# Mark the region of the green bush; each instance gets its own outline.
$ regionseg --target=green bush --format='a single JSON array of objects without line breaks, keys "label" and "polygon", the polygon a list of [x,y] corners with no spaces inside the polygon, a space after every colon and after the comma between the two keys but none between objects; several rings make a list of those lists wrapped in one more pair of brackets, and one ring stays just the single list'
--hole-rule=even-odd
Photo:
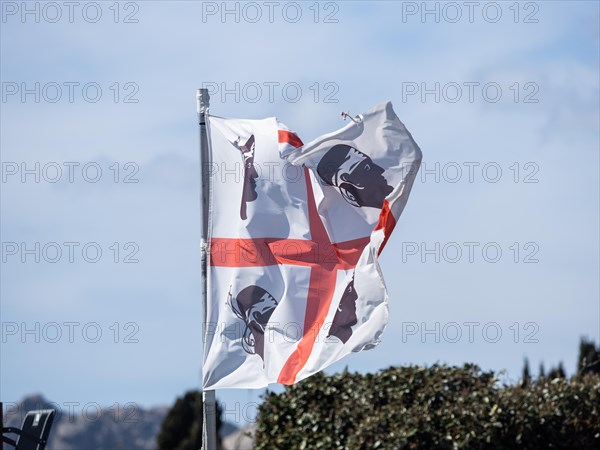
[{"label": "green bush", "polygon": [[528,385],[506,386],[500,384],[493,372],[484,372],[474,365],[466,365],[461,368],[435,364],[428,368],[413,366],[387,369],[374,374],[364,375],[347,372],[331,376],[320,373],[286,389],[282,394],[268,394],[260,408],[256,438],[256,450],[285,449],[523,449],[600,449],[600,377],[597,373],[574,377],[570,380],[541,378]]}]

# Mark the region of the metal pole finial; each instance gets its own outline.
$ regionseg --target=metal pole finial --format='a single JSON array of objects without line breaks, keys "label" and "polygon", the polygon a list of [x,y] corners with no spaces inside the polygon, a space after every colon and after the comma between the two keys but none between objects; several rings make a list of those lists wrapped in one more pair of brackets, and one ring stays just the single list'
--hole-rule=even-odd
[{"label": "metal pole finial", "polygon": [[197,110],[198,114],[202,114],[206,113],[210,105],[210,96],[207,88],[201,88],[197,90]]}]

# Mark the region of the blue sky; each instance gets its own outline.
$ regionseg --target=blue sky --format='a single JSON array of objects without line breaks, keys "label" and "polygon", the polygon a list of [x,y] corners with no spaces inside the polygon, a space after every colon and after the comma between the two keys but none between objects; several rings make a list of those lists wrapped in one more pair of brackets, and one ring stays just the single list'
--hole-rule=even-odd
[{"label": "blue sky", "polygon": [[[2,324],[0,397],[6,402],[18,401],[25,393],[42,392],[53,402],[168,404],[187,389],[198,388],[201,365],[198,148],[194,90],[207,82],[214,89],[210,111],[220,116],[254,118],[276,116],[307,141],[343,126],[341,110],[356,114],[388,99],[423,150],[424,162],[407,207],[381,259],[390,297],[390,322],[379,348],[348,357],[327,370],[374,371],[391,365],[474,362],[486,369],[505,370],[505,381],[517,380],[526,356],[535,373],[541,360],[548,366],[561,362],[572,372],[581,335],[600,341],[599,272],[599,5],[595,2],[481,2],[471,17],[465,2],[426,4],[434,13],[422,15],[423,2],[278,2],[271,24],[265,4],[228,3],[234,13],[221,17],[222,2],[120,2],[116,21],[114,2],[80,2],[70,21],[68,8],[58,1],[61,17],[47,3],[26,3],[34,13],[22,16],[22,2],[2,2],[1,51],[2,270],[0,287]],[[218,391],[228,410],[258,400],[261,391]],[[223,88],[235,91],[239,82],[239,94],[222,95]],[[40,262],[35,262],[35,243],[40,244]],[[91,263],[98,248],[103,252],[98,262]],[[22,182],[22,168],[32,170]],[[34,253],[22,253],[21,242]],[[69,163],[75,178],[68,182]],[[257,10],[262,18],[251,24]]]}]

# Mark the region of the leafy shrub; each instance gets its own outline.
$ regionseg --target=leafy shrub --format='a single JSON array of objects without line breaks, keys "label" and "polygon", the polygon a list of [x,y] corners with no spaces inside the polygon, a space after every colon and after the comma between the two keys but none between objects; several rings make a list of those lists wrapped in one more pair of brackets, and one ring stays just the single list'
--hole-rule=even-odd
[{"label": "leafy shrub", "polygon": [[331,376],[320,373],[286,389],[282,394],[268,393],[259,411],[256,450],[295,449],[537,449],[543,448],[564,449],[600,449],[600,376],[593,374],[575,377],[570,380],[541,378],[529,385],[501,386],[493,372],[483,372],[477,366],[451,367],[442,364],[427,368],[415,366],[385,369],[375,374],[364,375],[346,372]]}]

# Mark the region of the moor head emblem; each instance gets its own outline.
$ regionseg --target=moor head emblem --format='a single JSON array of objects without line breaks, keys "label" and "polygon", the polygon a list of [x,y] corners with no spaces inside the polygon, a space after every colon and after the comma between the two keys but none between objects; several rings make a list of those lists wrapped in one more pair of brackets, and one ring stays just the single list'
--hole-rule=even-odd
[{"label": "moor head emblem", "polygon": [[264,361],[264,336],[266,327],[269,320],[278,303],[274,297],[264,289],[258,286],[252,285],[243,289],[233,298],[230,293],[228,301],[234,313],[237,317],[245,322],[245,327],[242,338],[242,345],[245,351],[250,354],[258,354]]},{"label": "moor head emblem", "polygon": [[347,202],[356,207],[368,207],[381,208],[384,200],[393,190],[383,175],[384,169],[373,162],[370,157],[357,149],[347,145],[337,144],[327,151],[317,165],[317,172],[325,184],[336,187]]}]

